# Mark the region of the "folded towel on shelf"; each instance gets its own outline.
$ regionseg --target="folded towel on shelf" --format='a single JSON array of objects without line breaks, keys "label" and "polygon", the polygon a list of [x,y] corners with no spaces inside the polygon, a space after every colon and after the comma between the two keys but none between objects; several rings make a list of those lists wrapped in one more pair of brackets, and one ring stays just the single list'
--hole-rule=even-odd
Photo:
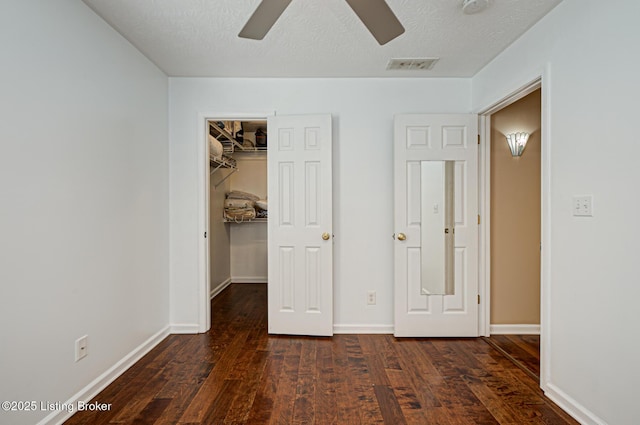
[{"label": "folded towel on shelf", "polygon": [[216,138],[211,135],[208,136],[209,144],[210,156],[216,159],[220,159],[222,157],[223,151],[223,147],[221,143]]},{"label": "folded towel on shelf", "polygon": [[[261,217],[266,217],[266,215],[262,213],[262,209],[255,210],[256,202],[260,201],[259,197],[250,193],[236,190],[228,193],[224,203],[224,219],[237,222],[248,221],[255,219],[260,211]],[[266,206],[266,201],[260,202],[260,206]]]},{"label": "folded towel on shelf", "polygon": [[230,192],[226,195],[227,199],[244,199],[249,200],[254,202],[259,200],[260,198],[257,196],[253,194],[246,192],[234,190]]},{"label": "folded towel on shelf", "polygon": [[253,208],[226,208],[224,211],[224,219],[239,222],[252,220],[256,218],[256,210]]},{"label": "folded towel on shelf", "polygon": [[253,209],[254,205],[254,202],[250,200],[242,199],[236,199],[230,198],[232,199],[225,199],[224,204],[224,208],[227,209]]},{"label": "folded towel on shelf", "polygon": [[256,201],[255,202],[255,207],[260,210],[268,210],[268,204],[266,199],[260,199]]}]

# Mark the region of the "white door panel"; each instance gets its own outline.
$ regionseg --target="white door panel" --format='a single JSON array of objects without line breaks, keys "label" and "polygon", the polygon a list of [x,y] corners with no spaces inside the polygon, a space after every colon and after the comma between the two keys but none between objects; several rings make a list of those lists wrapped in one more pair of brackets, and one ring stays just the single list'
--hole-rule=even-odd
[{"label": "white door panel", "polygon": [[[331,157],[331,115],[306,116],[277,116],[269,118],[268,123],[269,234],[268,265],[268,333],[307,335],[333,335],[332,275],[332,180]],[[322,238],[325,233],[330,237],[326,240]]]},{"label": "white door panel", "polygon": [[[394,124],[394,222],[396,234],[404,233],[407,239],[395,241],[394,256],[395,336],[478,336],[477,276],[477,116],[469,114],[460,115],[442,114],[412,114],[396,116]],[[454,202],[455,206],[454,295],[423,295],[421,289],[421,161],[455,160]]]}]

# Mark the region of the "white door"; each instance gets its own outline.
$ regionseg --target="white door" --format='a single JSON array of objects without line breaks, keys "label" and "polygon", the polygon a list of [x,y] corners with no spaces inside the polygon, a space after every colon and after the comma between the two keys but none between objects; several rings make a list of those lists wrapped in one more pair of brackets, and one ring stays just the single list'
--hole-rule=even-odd
[{"label": "white door", "polygon": [[[477,271],[478,264],[477,189],[477,116],[472,114],[454,115],[411,114],[395,116],[394,125],[394,226],[395,235],[404,234],[400,241],[396,236],[394,251],[395,336],[478,336],[478,294]],[[421,286],[421,161],[455,160],[454,197],[455,212],[454,255],[454,295],[422,295]]]},{"label": "white door", "polygon": [[332,223],[332,149],[331,115],[302,115],[298,116],[276,116],[268,118],[268,195],[269,207],[268,232],[268,333],[328,336],[333,334],[332,250],[333,246]]}]

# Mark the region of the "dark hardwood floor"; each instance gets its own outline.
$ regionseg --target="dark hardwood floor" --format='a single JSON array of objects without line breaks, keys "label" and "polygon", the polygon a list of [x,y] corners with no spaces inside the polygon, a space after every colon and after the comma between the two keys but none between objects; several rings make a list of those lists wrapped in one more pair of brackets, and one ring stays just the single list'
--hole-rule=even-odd
[{"label": "dark hardwood floor", "polygon": [[540,371],[540,339],[539,335],[493,335],[489,338],[485,338],[485,341],[494,347],[537,381],[539,381]]},{"label": "dark hardwood floor", "polygon": [[336,335],[331,338],[268,336],[266,328],[266,284],[240,284],[231,286],[212,301],[212,331],[199,335],[171,335],[97,396],[94,401],[113,404],[110,412],[77,412],[66,424],[387,424],[576,424],[569,416],[543,396],[536,381],[482,339],[416,338],[396,339],[391,335]]}]

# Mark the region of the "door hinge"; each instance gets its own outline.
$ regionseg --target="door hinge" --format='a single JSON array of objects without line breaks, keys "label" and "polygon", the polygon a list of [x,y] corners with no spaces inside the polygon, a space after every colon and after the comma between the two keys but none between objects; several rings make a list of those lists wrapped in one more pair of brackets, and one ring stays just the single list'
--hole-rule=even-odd
[{"label": "door hinge", "polygon": [[480,224],[481,224],[481,219],[479,214],[477,217],[477,223]]},{"label": "door hinge", "polygon": [[205,230],[204,234],[204,238],[207,238],[207,233]]},{"label": "door hinge", "polygon": [[477,139],[477,143],[479,146],[480,142],[480,136],[478,133]]},{"label": "door hinge", "polygon": [[480,294],[478,294],[477,297],[477,303],[480,304]]}]

